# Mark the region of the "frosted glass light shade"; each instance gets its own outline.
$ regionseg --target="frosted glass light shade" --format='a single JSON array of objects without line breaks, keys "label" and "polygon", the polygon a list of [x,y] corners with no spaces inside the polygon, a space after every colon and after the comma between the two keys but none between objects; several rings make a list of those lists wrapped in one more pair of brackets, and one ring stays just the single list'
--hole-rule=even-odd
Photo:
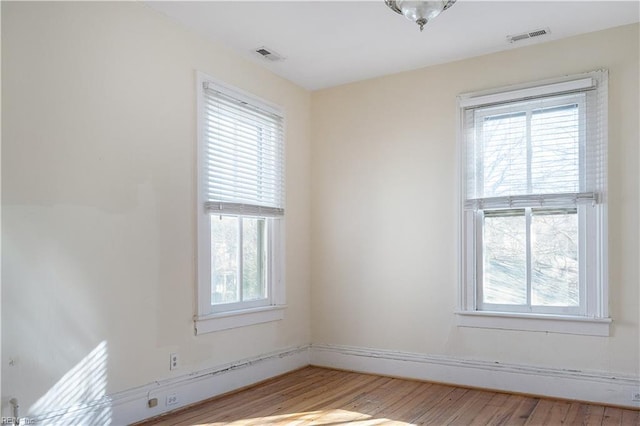
[{"label": "frosted glass light shade", "polygon": [[404,15],[407,18],[419,25],[421,32],[425,24],[430,20],[436,17],[443,11],[449,8],[457,0],[426,1],[406,0],[385,0],[386,5],[397,13]]},{"label": "frosted glass light shade", "polygon": [[397,0],[396,3],[402,12],[404,16],[413,21],[416,22],[421,19],[428,21],[439,15],[444,9],[446,1],[424,1],[402,0]]}]

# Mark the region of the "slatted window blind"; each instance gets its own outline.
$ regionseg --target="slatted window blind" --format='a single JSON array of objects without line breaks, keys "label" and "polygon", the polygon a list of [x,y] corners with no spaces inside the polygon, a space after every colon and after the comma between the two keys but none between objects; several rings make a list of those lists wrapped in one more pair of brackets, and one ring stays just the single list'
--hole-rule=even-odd
[{"label": "slatted window blind", "polygon": [[283,117],[270,109],[227,93],[211,83],[204,81],[204,162],[205,210],[211,214],[224,214],[266,217],[279,217],[284,215],[285,194],[284,187],[284,160]]},{"label": "slatted window blind", "polygon": [[581,203],[599,203],[604,195],[606,160],[605,156],[606,108],[606,84],[596,77],[555,84],[552,91],[549,87],[502,93],[500,99],[490,96],[467,100],[463,112],[463,123],[465,159],[465,208],[470,209],[574,206]]}]

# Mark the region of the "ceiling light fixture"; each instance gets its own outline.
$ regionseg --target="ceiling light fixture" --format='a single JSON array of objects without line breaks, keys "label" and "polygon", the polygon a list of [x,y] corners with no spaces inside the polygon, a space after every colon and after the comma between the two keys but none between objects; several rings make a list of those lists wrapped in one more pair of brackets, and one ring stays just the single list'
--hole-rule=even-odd
[{"label": "ceiling light fixture", "polygon": [[436,17],[443,11],[452,6],[457,0],[429,1],[392,0],[385,0],[385,4],[395,12],[404,16],[420,26],[420,31],[422,31],[425,24],[432,19]]}]

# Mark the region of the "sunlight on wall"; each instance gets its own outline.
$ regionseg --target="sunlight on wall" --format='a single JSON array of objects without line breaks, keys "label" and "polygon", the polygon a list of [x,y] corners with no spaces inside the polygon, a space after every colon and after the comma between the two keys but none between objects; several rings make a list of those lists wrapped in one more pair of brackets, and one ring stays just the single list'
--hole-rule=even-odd
[{"label": "sunlight on wall", "polygon": [[53,387],[34,404],[29,409],[28,416],[38,418],[42,416],[55,416],[42,421],[49,425],[62,424],[67,425],[72,424],[85,425],[107,425],[111,423],[111,407],[108,401],[100,401],[106,396],[107,376],[107,342],[103,341],[60,379]]}]

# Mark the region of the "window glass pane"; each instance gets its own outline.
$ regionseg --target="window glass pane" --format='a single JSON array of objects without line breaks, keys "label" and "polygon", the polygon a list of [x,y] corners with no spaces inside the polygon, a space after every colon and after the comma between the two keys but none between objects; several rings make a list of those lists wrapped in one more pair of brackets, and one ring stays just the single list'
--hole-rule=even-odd
[{"label": "window glass pane", "polygon": [[266,290],[265,269],[264,267],[266,258],[265,247],[265,219],[253,218],[243,218],[243,300],[247,301],[252,300],[263,299],[267,297]]},{"label": "window glass pane", "polygon": [[532,192],[537,193],[552,193],[579,192],[579,130],[578,107],[577,103],[556,107],[534,110],[532,114],[531,124],[532,178]]},{"label": "window glass pane", "polygon": [[482,123],[482,197],[493,197],[527,193],[527,150],[526,127],[526,114],[521,112],[485,117]]},{"label": "window glass pane", "polygon": [[483,283],[483,302],[495,304],[527,304],[526,265],[526,224],[524,210],[510,210],[508,211],[485,212],[483,239],[484,266]]},{"label": "window glass pane", "polygon": [[579,306],[578,267],[578,216],[575,210],[558,211],[548,210],[533,210],[531,226],[532,250],[532,304],[540,306]]},{"label": "window glass pane", "polygon": [[217,216],[211,215],[211,281],[212,285],[211,290],[211,303],[214,304],[238,302],[240,296],[238,274],[238,250],[239,228],[239,221],[237,217],[225,216]]}]

